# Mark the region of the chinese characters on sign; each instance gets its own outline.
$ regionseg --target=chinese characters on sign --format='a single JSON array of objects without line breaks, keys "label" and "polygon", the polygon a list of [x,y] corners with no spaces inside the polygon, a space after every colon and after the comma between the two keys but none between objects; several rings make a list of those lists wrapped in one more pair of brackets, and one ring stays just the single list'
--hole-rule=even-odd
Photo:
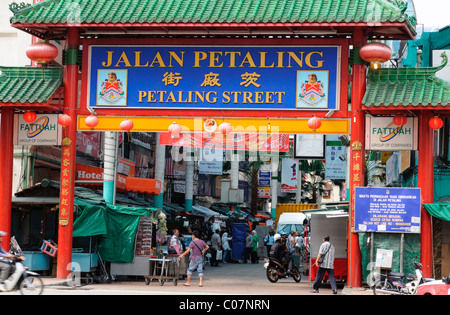
[{"label": "chinese characters on sign", "polygon": [[62,161],[61,166],[61,176],[60,199],[60,208],[59,223],[64,226],[68,225],[70,217],[70,207],[69,203],[70,197],[69,198],[71,188],[70,185],[70,179],[71,173],[70,169],[71,159],[71,150],[72,150],[70,141],[67,137],[63,141]]},{"label": "chinese characters on sign", "polygon": [[217,109],[265,109],[280,110],[311,109],[334,110],[339,109],[340,46],[282,46],[278,47],[256,46],[217,46],[213,47],[193,46],[110,46],[91,45],[89,49],[89,76],[87,105],[91,106],[137,108],[190,108]]},{"label": "chinese characters on sign", "polygon": [[[351,201],[353,209],[355,205],[355,193],[356,187],[363,186],[362,177],[363,161],[363,154],[360,141],[354,141],[352,148],[352,154],[351,159],[352,157],[351,170],[351,179],[352,199]],[[355,223],[355,211],[353,210],[351,220],[351,227],[354,231]]]}]

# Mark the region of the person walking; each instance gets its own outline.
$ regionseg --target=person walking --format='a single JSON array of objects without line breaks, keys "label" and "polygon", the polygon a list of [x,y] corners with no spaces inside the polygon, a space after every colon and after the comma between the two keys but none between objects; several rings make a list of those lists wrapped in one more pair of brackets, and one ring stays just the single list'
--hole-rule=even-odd
[{"label": "person walking", "polygon": [[271,230],[268,235],[266,235],[264,239],[264,243],[266,247],[267,251],[267,257],[270,257],[270,251],[271,247],[274,243],[274,237],[275,233],[274,230]]},{"label": "person walking", "polygon": [[217,252],[221,250],[221,238],[219,233],[220,233],[218,229],[216,229],[211,239],[211,267],[218,267],[219,265],[219,260],[217,260]]},{"label": "person walking", "polygon": [[225,263],[228,261],[228,252],[229,254],[231,247],[230,249],[229,241],[232,240],[232,237],[228,237],[228,233],[226,232],[224,232],[222,236],[222,243],[223,257],[222,262]]},{"label": "person walking", "polygon": [[194,270],[197,270],[199,277],[199,287],[203,287],[203,279],[204,275],[203,270],[203,256],[206,251],[208,251],[209,247],[203,240],[199,239],[199,232],[196,230],[194,230],[192,235],[193,239],[188,248],[184,253],[179,256],[179,260],[180,259],[187,255],[192,251],[190,259],[189,266],[187,270],[187,282],[183,285],[189,287],[191,283],[191,277]]},{"label": "person walking", "polygon": [[336,281],[334,274],[334,268],[335,250],[334,246],[330,242],[330,235],[324,235],[323,242],[320,246],[318,256],[316,260],[315,265],[318,269],[313,287],[312,293],[319,293],[319,289],[326,271],[329,278],[332,289],[333,294],[337,294],[337,290]]},{"label": "person walking", "polygon": [[246,243],[244,253],[244,264],[246,264],[249,256],[251,256],[252,251],[253,247],[253,238],[249,230],[247,230],[246,233],[247,234],[246,239]]},{"label": "person walking", "polygon": [[257,251],[258,249],[259,241],[259,237],[257,234],[256,230],[253,230],[252,233],[253,237],[252,238],[252,245],[253,243],[252,252],[252,264],[256,264],[259,263],[259,259]]}]

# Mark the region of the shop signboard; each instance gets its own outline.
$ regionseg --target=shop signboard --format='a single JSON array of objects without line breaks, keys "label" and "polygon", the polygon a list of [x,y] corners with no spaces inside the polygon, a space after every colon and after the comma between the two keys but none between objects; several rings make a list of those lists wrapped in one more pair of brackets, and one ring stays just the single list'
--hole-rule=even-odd
[{"label": "shop signboard", "polygon": [[277,152],[289,152],[289,134],[279,134],[275,133],[269,134],[248,134],[234,133],[224,138],[222,134],[218,133],[211,134],[198,132],[181,134],[178,138],[172,138],[170,134],[162,132],[160,138],[160,144],[182,147],[206,148],[220,150],[239,150],[254,151]]},{"label": "shop signboard", "polygon": [[271,183],[271,171],[269,170],[259,170],[258,179],[258,186],[266,187],[270,187]]},{"label": "shop signboard", "polygon": [[366,150],[394,151],[417,150],[418,142],[418,118],[408,116],[406,125],[400,127],[394,124],[393,117],[366,117]]},{"label": "shop signboard", "polygon": [[366,187],[355,187],[355,230],[359,232],[420,233],[421,213],[421,201],[420,188],[398,188],[386,187],[382,188]]},{"label": "shop signboard", "polygon": [[29,123],[24,120],[23,115],[15,115],[15,122],[16,126],[14,130],[14,144],[19,145],[60,145],[61,143],[62,132],[61,127],[58,123],[58,114],[38,114],[35,122]]},{"label": "shop signboard", "polygon": [[298,161],[290,158],[283,158],[281,168],[281,191],[289,193],[296,193],[298,186],[298,180],[300,175],[299,172]]},{"label": "shop signboard", "polygon": [[346,179],[347,171],[347,147],[342,145],[341,141],[337,137],[327,136],[325,155],[325,179]]},{"label": "shop signboard", "polygon": [[138,109],[219,109],[246,110],[339,110],[340,70],[341,46],[199,46],[193,45],[181,46],[121,45],[90,45],[89,49],[87,105],[93,108]]}]

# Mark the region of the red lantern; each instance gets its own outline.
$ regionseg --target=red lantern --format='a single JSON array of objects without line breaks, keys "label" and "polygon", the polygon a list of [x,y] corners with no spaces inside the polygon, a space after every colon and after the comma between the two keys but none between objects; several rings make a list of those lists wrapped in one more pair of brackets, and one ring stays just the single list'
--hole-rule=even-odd
[{"label": "red lantern", "polygon": [[120,128],[125,131],[130,132],[130,130],[134,127],[134,123],[130,120],[127,119],[123,120],[120,124]]},{"label": "red lantern", "polygon": [[62,126],[63,128],[68,127],[71,123],[72,118],[68,115],[67,114],[63,114],[58,117],[58,124]]},{"label": "red lantern", "polygon": [[174,122],[169,126],[169,128],[168,129],[170,133],[172,138],[178,138],[182,130],[182,128],[178,123]]},{"label": "red lantern", "polygon": [[223,135],[227,135],[232,131],[233,127],[230,123],[226,122],[224,122],[220,125],[219,126],[219,130]]},{"label": "red lantern", "polygon": [[435,116],[429,120],[429,126],[436,131],[443,127],[443,120],[437,116]]},{"label": "red lantern", "polygon": [[37,118],[37,114],[34,112],[33,112],[28,111],[23,114],[23,116],[24,120],[29,123],[31,123],[35,122]]},{"label": "red lantern", "polygon": [[400,127],[404,126],[407,122],[407,117],[403,116],[405,115],[398,114],[393,117],[393,123],[399,127]]},{"label": "red lantern", "polygon": [[370,67],[375,70],[381,67],[381,63],[383,63],[390,60],[392,56],[392,51],[390,47],[382,43],[370,43],[365,45],[360,49],[359,53],[361,58],[365,61],[371,63]]},{"label": "red lantern", "polygon": [[58,49],[53,45],[45,41],[40,41],[38,42],[33,44],[28,47],[26,51],[26,54],[28,58],[38,63],[39,64],[44,64],[49,62],[57,57],[58,53]]},{"label": "red lantern", "polygon": [[96,126],[97,126],[99,122],[98,118],[94,115],[89,115],[91,116],[86,117],[85,122],[86,125],[91,128],[92,131]]},{"label": "red lantern", "polygon": [[314,132],[321,127],[321,119],[314,116],[312,118],[308,120],[308,127],[312,129],[313,133]]}]

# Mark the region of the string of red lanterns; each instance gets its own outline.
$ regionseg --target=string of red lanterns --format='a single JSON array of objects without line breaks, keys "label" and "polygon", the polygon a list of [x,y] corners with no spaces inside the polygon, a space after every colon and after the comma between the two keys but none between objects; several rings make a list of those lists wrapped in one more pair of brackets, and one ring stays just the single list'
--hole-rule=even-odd
[{"label": "string of red lanterns", "polygon": [[179,138],[180,133],[181,135],[182,128],[178,123],[174,122],[168,127],[168,131],[170,132],[172,140],[173,139]]},{"label": "string of red lanterns", "polygon": [[36,113],[31,111],[28,111],[23,114],[23,116],[24,120],[28,123],[32,123],[36,121],[37,117],[37,115]]},{"label": "string of red lanterns", "polygon": [[407,122],[407,117],[401,114],[398,114],[393,117],[393,123],[399,127],[400,127],[404,126]]},{"label": "string of red lanterns", "polygon": [[85,118],[85,124],[93,130],[97,126],[99,122],[98,118],[94,115],[91,115]]},{"label": "string of red lanterns", "polygon": [[429,120],[429,126],[436,131],[442,128],[444,123],[442,119],[437,116],[435,116]]},{"label": "string of red lanterns", "polygon": [[320,128],[322,123],[320,118],[319,118],[314,115],[313,117],[308,120],[308,127],[315,133],[317,129],[319,129]]}]

